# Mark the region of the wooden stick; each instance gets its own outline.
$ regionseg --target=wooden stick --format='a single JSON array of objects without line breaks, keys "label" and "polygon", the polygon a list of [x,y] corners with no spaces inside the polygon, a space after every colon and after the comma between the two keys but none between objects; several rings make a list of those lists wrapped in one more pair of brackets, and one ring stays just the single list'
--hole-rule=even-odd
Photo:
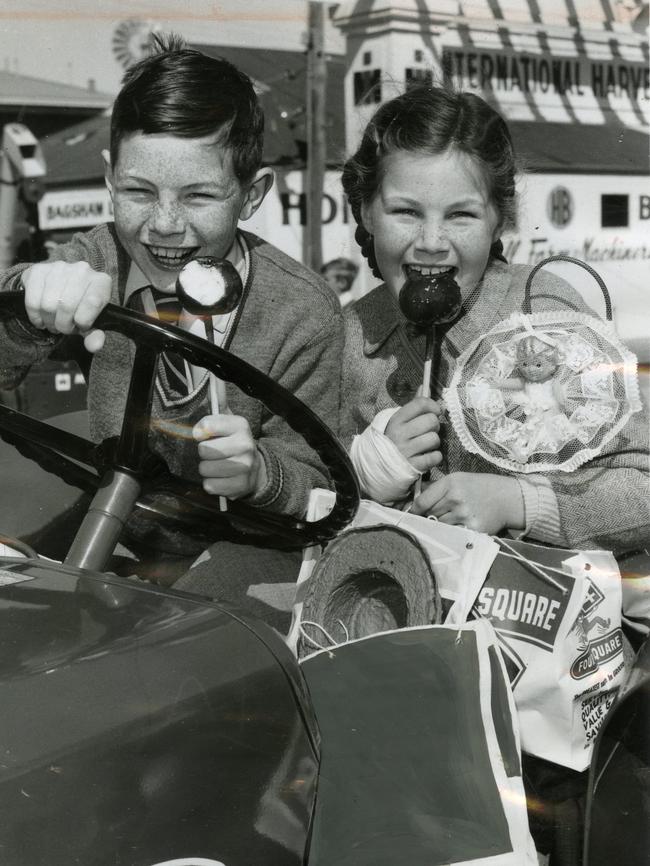
[{"label": "wooden stick", "polygon": [[425,354],[423,373],[422,396],[426,397],[430,396],[431,380],[432,376],[433,354],[435,339],[435,324],[428,331],[426,335]]},{"label": "wooden stick", "polygon": [[[225,387],[215,374],[208,372],[209,386],[209,396],[212,414],[218,414],[226,410]],[[207,318],[205,322],[206,336],[211,343],[214,344],[214,331],[211,318]],[[221,512],[227,512],[227,497],[219,495],[219,508]],[[219,385],[223,385],[221,389]]]},{"label": "wooden stick", "polygon": [[[433,360],[433,356],[435,341],[435,325],[432,325],[426,334],[425,353],[425,358],[423,371],[422,396],[426,397],[430,396]],[[414,487],[414,498],[420,495],[422,484],[422,475],[416,481]]]}]

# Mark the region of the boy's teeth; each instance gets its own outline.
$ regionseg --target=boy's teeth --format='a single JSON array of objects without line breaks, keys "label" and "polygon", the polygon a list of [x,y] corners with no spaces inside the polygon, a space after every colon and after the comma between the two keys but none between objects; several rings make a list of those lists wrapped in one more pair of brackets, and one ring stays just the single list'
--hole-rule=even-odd
[{"label": "boy's teeth", "polygon": [[170,263],[178,261],[179,262],[184,260],[187,256],[191,254],[191,250],[174,251],[167,248],[160,248],[150,247],[151,251],[157,258],[164,259],[165,261]]}]

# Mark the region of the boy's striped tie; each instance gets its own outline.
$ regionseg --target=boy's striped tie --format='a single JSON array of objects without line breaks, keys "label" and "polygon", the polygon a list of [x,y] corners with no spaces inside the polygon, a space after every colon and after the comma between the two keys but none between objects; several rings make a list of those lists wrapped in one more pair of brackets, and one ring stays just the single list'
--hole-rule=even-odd
[{"label": "boy's striped tie", "polygon": [[[143,293],[148,288],[154,300],[158,317],[162,323],[174,325],[178,325],[182,309],[180,302],[175,294],[165,294],[152,287],[146,287],[131,295],[128,304],[131,308],[140,312],[147,313],[143,301]],[[178,353],[168,351],[161,354],[161,360],[169,387],[167,396],[172,399],[187,396],[192,390],[191,377],[188,382],[189,366]]]}]

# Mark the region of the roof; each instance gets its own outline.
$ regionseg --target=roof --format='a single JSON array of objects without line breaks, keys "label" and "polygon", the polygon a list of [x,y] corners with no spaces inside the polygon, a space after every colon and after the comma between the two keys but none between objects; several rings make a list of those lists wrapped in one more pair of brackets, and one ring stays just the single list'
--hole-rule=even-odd
[{"label": "roof", "polygon": [[103,183],[103,165],[101,151],[109,146],[110,118],[109,114],[102,114],[83,121],[65,129],[42,138],[41,144],[47,169],[46,185],[50,187],[86,185],[96,183]]},{"label": "roof", "polygon": [[111,95],[75,86],[14,73],[2,69],[0,73],[0,106],[15,106],[39,108],[76,108],[100,110],[109,107],[114,99]]},{"label": "roof", "polygon": [[[305,52],[194,44],[193,46],[209,56],[224,58],[246,73],[254,82],[266,119],[265,161],[271,164],[293,161],[304,162],[307,136],[305,122],[307,57]],[[328,163],[339,165],[345,154],[345,113],[343,109],[346,62],[344,55],[328,54],[327,59],[327,75],[325,105],[325,115]]]},{"label": "roof", "polygon": [[522,170],[551,173],[628,174],[650,174],[650,135],[646,132],[617,125],[605,125],[550,123],[508,120],[516,152],[522,164]]}]

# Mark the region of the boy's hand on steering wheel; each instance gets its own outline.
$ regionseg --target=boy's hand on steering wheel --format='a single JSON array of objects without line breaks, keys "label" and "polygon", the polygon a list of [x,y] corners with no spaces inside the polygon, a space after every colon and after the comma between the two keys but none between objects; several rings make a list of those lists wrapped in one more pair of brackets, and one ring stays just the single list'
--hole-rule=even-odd
[{"label": "boy's hand on steering wheel", "polygon": [[424,473],[441,463],[440,440],[438,433],[440,426],[440,405],[429,397],[416,397],[393,414],[385,429],[385,434],[396,446],[401,453],[417,471]]},{"label": "boy's hand on steering wheel", "polygon": [[34,327],[58,334],[81,333],[84,337],[84,344],[88,351],[95,352],[103,347],[105,336],[103,331],[91,329],[97,317],[110,301],[111,293],[111,278],[106,274],[94,270],[85,262],[70,263],[57,261],[35,264],[24,271],[21,277],[25,292],[25,307],[29,320]]},{"label": "boy's hand on steering wheel", "polygon": [[411,512],[422,516],[433,516],[446,524],[459,525],[476,531],[494,535],[505,529],[521,530],[525,525],[525,517],[523,496],[517,479],[493,474],[456,472],[445,476],[431,483],[414,501]]},{"label": "boy's hand on steering wheel", "polygon": [[198,440],[199,472],[203,479],[203,488],[208,493],[235,499],[247,496],[260,491],[265,487],[267,479],[264,459],[259,451],[247,420],[243,417],[230,414],[207,415],[193,427],[193,437]]}]

